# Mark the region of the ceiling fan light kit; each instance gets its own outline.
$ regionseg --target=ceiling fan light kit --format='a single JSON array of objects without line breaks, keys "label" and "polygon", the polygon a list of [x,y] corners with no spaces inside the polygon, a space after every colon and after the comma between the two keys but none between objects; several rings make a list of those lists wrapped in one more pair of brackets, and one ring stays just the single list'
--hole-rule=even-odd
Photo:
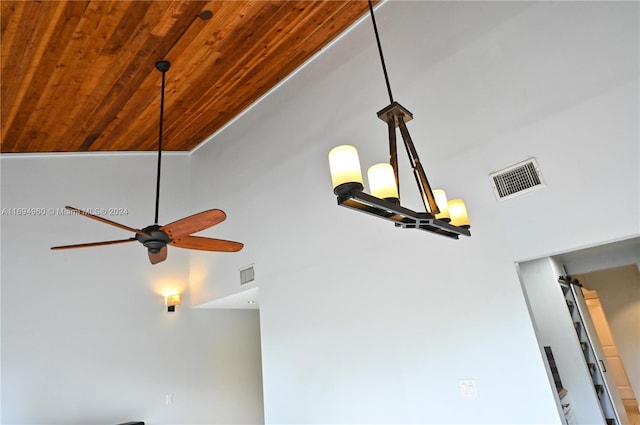
[{"label": "ceiling fan light kit", "polygon": [[164,114],[165,75],[170,67],[170,62],[162,60],[156,63],[156,69],[162,73],[162,77],[158,145],[158,154],[155,209],[154,224],[148,226],[141,229],[132,228],[124,225],[70,206],[64,207],[69,211],[133,233],[133,237],[125,239],[51,247],[52,250],[57,250],[103,246],[138,241],[147,248],[149,259],[152,265],[165,261],[167,257],[167,245],[188,249],[218,252],[238,252],[245,246],[239,242],[196,236],[191,235],[220,223],[226,219],[224,211],[217,209],[208,210],[186,217],[163,226],[158,224],[159,203]]},{"label": "ceiling fan light kit", "polygon": [[[470,236],[468,215],[463,200],[459,199],[448,201],[443,190],[432,190],[429,183],[406,125],[413,118],[413,114],[393,99],[371,0],[369,0],[369,9],[388,93],[390,104],[377,113],[378,117],[387,123],[388,130],[390,162],[373,165],[368,171],[369,186],[371,194],[365,193],[358,154],[355,147],[347,145],[337,146],[329,152],[329,161],[334,193],[337,197],[338,205],[379,217],[392,222],[398,227],[423,230],[458,240],[459,236]],[[399,129],[426,212],[417,212],[400,205],[396,134]]]}]

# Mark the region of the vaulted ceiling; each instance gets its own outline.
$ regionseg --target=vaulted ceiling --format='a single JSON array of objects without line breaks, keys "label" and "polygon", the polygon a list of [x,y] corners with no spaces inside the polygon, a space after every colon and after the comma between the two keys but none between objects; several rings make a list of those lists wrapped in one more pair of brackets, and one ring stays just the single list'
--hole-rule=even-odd
[{"label": "vaulted ceiling", "polygon": [[154,68],[158,60],[170,60],[171,68],[166,75],[165,119],[163,149],[177,151],[191,150],[255,101],[353,23],[367,11],[367,1],[264,1],[124,1],[120,0],[12,1],[1,0],[0,4],[1,30],[1,149],[3,153],[103,151],[141,151],[157,149],[161,73]]}]

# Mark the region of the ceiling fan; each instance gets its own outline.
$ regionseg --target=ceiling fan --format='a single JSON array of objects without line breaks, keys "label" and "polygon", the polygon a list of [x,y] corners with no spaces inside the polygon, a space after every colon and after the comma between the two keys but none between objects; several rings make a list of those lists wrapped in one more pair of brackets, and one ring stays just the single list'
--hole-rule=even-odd
[{"label": "ceiling fan", "polygon": [[157,264],[167,259],[167,244],[181,248],[207,251],[224,252],[236,252],[242,249],[244,245],[238,242],[195,236],[191,235],[225,221],[226,215],[223,210],[215,209],[207,210],[178,220],[163,226],[158,224],[161,161],[162,151],[163,125],[165,82],[165,75],[170,67],[169,61],[160,61],[156,63],[156,67],[162,74],[158,147],[158,157],[154,223],[142,229],[135,229],[74,207],[66,206],[66,209],[78,214],[134,233],[133,238],[52,247],[51,250],[58,250],[109,245],[138,241],[146,247],[151,264]]}]

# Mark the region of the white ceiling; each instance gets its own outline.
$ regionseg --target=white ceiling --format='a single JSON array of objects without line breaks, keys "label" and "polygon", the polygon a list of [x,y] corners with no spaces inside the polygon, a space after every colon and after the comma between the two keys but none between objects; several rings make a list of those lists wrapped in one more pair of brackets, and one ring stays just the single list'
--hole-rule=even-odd
[{"label": "white ceiling", "polygon": [[564,264],[568,273],[573,275],[586,273],[616,267],[635,264],[640,268],[640,237],[613,242],[606,244],[578,250],[558,255],[555,257]]}]

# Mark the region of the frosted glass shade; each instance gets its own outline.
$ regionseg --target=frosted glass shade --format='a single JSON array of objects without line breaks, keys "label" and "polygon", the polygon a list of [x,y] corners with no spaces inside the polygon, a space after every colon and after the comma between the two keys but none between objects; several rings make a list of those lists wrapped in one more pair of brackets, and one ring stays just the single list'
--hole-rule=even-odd
[{"label": "frosted glass shade", "polygon": [[387,163],[380,163],[372,166],[368,169],[368,178],[371,195],[383,199],[390,199],[397,200],[399,196],[394,171],[391,165]]},{"label": "frosted glass shade", "polygon": [[433,190],[433,194],[440,213],[436,214],[436,218],[440,220],[446,220],[450,219],[450,216],[448,202],[445,191],[441,189]]},{"label": "frosted glass shade", "polygon": [[448,202],[449,212],[451,220],[450,224],[457,226],[469,226],[469,220],[465,204],[462,199],[455,199]]},{"label": "frosted glass shade", "polygon": [[181,296],[178,294],[174,295],[170,295],[166,296],[166,305],[169,306],[173,306],[180,305],[181,303]]},{"label": "frosted glass shade", "polygon": [[342,145],[333,148],[329,153],[329,161],[333,187],[334,189],[342,184],[349,183],[363,183],[358,153],[355,147],[348,145]]}]

